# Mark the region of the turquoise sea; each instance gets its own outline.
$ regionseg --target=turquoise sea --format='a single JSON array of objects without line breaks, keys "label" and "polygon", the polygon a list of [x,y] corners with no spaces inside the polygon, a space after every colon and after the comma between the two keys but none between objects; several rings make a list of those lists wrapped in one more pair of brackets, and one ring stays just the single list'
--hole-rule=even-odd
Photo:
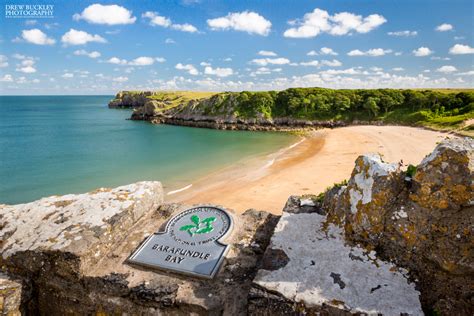
[{"label": "turquoise sea", "polygon": [[169,190],[179,188],[212,171],[251,157],[276,151],[294,141],[294,137],[283,133],[228,131],[151,124],[144,122],[125,120],[131,115],[130,110],[115,110],[106,108],[111,96],[0,96],[0,203],[13,204],[27,202],[49,195],[86,192],[99,187],[112,187],[143,180],[160,180]]}]

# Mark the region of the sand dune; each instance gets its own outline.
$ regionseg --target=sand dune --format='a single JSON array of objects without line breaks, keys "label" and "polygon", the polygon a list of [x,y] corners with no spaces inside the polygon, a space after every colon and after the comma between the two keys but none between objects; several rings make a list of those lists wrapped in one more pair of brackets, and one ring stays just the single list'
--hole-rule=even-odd
[{"label": "sand dune", "polygon": [[183,202],[191,204],[200,204],[207,203],[221,205],[242,212],[250,208],[269,211],[273,213],[280,213],[289,195],[317,194],[333,184],[349,178],[356,158],[361,154],[373,152],[382,154],[385,161],[390,162],[399,162],[403,159],[403,164],[418,164],[424,156],[431,152],[437,143],[446,137],[456,137],[443,133],[415,128],[395,126],[353,126],[342,128],[320,130],[296,145],[282,150],[278,153],[250,161],[218,171],[194,183],[191,189],[168,197],[168,202]]}]

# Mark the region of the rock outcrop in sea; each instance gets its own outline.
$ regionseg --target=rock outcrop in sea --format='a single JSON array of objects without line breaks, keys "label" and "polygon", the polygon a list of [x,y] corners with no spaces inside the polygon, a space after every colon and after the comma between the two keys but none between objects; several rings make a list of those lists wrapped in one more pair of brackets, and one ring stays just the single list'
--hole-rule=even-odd
[{"label": "rock outcrop in sea", "polygon": [[127,263],[126,259],[150,234],[160,229],[172,215],[187,209],[186,205],[168,204],[163,201],[163,191],[160,182],[141,182],[112,189],[99,189],[89,193],[47,197],[27,204],[0,206],[1,245],[0,306],[1,313],[56,315],[72,314],[207,315],[420,315],[424,313],[438,315],[472,315],[474,310],[472,291],[474,283],[473,227],[474,195],[474,140],[458,138],[444,141],[414,169],[400,170],[399,165],[385,162],[379,155],[366,155],[358,158],[352,174],[346,185],[338,185],[319,196],[290,197],[281,217],[252,209],[240,215],[233,213],[235,228],[226,241],[231,247],[220,271],[214,279],[207,280],[135,266]]}]

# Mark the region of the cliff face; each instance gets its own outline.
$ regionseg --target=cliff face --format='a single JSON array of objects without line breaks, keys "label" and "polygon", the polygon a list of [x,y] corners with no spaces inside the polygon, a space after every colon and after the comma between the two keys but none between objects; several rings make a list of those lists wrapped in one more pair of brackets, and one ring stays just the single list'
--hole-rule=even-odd
[{"label": "cliff face", "polygon": [[226,242],[232,247],[220,271],[214,280],[205,280],[136,267],[126,263],[126,259],[148,235],[158,230],[171,216],[184,210],[187,206],[163,203],[163,194],[160,182],[142,182],[113,189],[100,189],[86,194],[55,196],[25,204],[0,206],[1,245],[0,308],[3,312],[52,315],[105,313],[197,315],[219,314],[244,315],[320,314],[325,315],[421,315],[427,313],[446,315],[473,315],[472,290],[474,279],[473,233],[474,221],[474,140],[467,138],[444,141],[412,171],[401,171],[398,165],[384,162],[380,156],[372,154],[359,157],[347,185],[334,187],[321,196],[290,197],[281,217],[250,209],[241,215],[234,214],[235,229]]},{"label": "cliff face", "polygon": [[130,92],[124,91],[118,93],[115,98],[109,102],[109,108],[130,108],[134,109],[131,120],[144,120],[156,124],[166,124],[197,127],[228,130],[291,130],[307,128],[333,127],[346,126],[343,121],[315,121],[285,117],[270,118],[264,112],[257,109],[251,113],[243,113],[236,93],[226,93],[172,92]]},{"label": "cliff face", "polygon": [[147,91],[138,92],[130,91],[122,91],[117,93],[116,97],[108,103],[109,108],[138,108],[143,106],[149,99],[149,97],[153,96],[153,92]]},{"label": "cliff face", "polygon": [[424,126],[437,129],[455,131],[460,134],[472,136],[472,119],[474,115],[474,94],[470,91],[446,94],[439,91],[399,89],[347,89],[342,90],[319,88],[290,88],[282,91],[257,91],[223,92],[218,93],[189,91],[121,92],[110,102],[109,107],[126,107],[135,109],[131,119],[149,121],[156,124],[161,123],[219,129],[280,130],[342,126],[346,124],[398,124],[412,126]]}]

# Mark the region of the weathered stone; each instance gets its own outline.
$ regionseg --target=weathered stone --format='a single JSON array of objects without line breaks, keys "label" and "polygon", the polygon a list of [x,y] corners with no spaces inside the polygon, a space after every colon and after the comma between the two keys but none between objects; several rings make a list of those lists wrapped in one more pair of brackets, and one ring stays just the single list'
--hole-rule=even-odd
[{"label": "weathered stone", "polygon": [[384,228],[384,223],[385,213],[394,202],[398,194],[401,189],[399,183],[401,173],[396,164],[389,164],[384,162],[378,154],[371,154],[369,155],[361,156],[356,159],[355,166],[350,179],[347,185],[330,192],[329,197],[332,195],[334,198],[325,199],[323,207],[330,213],[329,220],[334,223],[345,223],[347,232],[357,234],[373,240],[380,238],[380,235]]},{"label": "weathered stone", "polygon": [[471,314],[474,310],[471,293],[474,286],[474,252],[472,252],[474,219],[474,175],[474,140],[470,138],[456,138],[443,141],[435,150],[420,163],[413,177],[397,169],[395,165],[388,165],[373,156],[364,156],[357,159],[355,168],[347,186],[329,191],[324,198],[323,207],[328,213],[328,223],[334,223],[344,228],[347,241],[353,245],[360,244],[367,250],[377,249],[378,255],[408,269],[412,278],[418,280],[423,306],[426,311],[434,310],[447,314]]},{"label": "weathered stone", "polygon": [[434,151],[423,160],[418,167],[413,180],[413,192],[409,198],[422,207],[430,210],[459,209],[464,206],[474,205],[474,141],[470,138],[455,138],[455,139],[443,142],[436,147]]},{"label": "weathered stone", "polygon": [[321,207],[320,201],[318,201],[316,196],[290,196],[287,201],[283,209],[284,212],[291,213],[312,213],[317,212],[315,213],[323,214],[324,211]]},{"label": "weathered stone", "polygon": [[[283,311],[294,313],[320,313],[329,315],[365,313],[371,315],[398,315],[405,313],[412,315],[423,315],[419,299],[419,292],[415,290],[415,285],[407,281],[405,270],[396,268],[393,264],[377,259],[374,252],[367,252],[358,246],[351,247],[345,244],[343,230],[332,224],[325,228],[326,217],[315,213],[309,214],[295,214],[283,213],[264,256],[264,261],[281,261],[281,252],[286,254],[288,261],[278,269],[260,269],[254,281],[258,290],[254,290],[249,297],[249,310],[253,314],[261,315],[277,314]],[[262,300],[269,305],[264,306]]]},{"label": "weathered stone", "polygon": [[234,232],[224,241],[232,246],[218,275],[212,280],[195,278],[158,270],[148,269],[127,263],[127,258],[149,234],[163,228],[169,217],[188,208],[179,204],[162,205],[163,193],[159,182],[142,182],[113,189],[103,189],[85,194],[46,198],[32,203],[1,207],[2,225],[7,228],[2,230],[2,271],[20,278],[30,290],[28,300],[22,305],[26,313],[54,315],[73,314],[122,313],[146,315],[167,314],[184,315],[193,314],[205,315],[222,314],[243,315],[246,311],[246,298],[259,261],[268,242],[279,217],[267,213],[250,210],[239,216],[235,215]]},{"label": "weathered stone", "polygon": [[14,316],[21,315],[22,287],[21,283],[13,280],[4,274],[0,273],[0,314],[3,315]]},{"label": "weathered stone", "polygon": [[81,258],[81,264],[86,266],[96,263],[103,254],[115,243],[120,241],[126,237],[125,232],[130,228],[147,212],[151,209],[156,209],[163,201],[162,185],[158,182],[140,182],[135,184],[109,189],[99,189],[89,193],[47,197],[31,203],[0,207],[2,260],[14,260],[15,256],[28,252],[32,254],[48,251],[65,253],[76,256]]}]

